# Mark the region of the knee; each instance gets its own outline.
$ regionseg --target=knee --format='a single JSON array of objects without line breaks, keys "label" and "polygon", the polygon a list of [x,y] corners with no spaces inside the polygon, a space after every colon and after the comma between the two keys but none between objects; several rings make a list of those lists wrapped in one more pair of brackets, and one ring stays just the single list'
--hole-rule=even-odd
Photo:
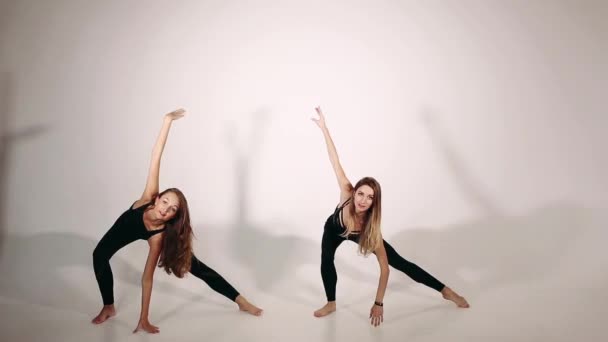
[{"label": "knee", "polygon": [[109,261],[109,257],[103,251],[103,250],[97,247],[96,247],[93,252],[92,257],[93,255],[93,261],[94,265],[99,265],[97,264],[103,263]]},{"label": "knee", "polygon": [[98,245],[94,250],[92,254],[94,260],[96,260],[100,258],[101,256],[101,250]]},{"label": "knee", "polygon": [[95,248],[92,254],[94,264],[95,262],[96,264],[96,261],[100,259],[100,252],[98,248]]}]

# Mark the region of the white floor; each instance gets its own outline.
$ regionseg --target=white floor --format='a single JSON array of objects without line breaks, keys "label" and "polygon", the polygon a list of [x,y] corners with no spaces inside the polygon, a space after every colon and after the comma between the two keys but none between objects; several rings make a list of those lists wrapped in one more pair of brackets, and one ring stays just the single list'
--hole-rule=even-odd
[{"label": "white floor", "polygon": [[[607,239],[605,214],[559,204],[516,218],[495,217],[433,231],[411,229],[386,238],[404,257],[420,265],[467,297],[473,307],[466,310],[456,308],[433,291],[392,270],[385,302],[385,323],[379,328],[370,327],[367,317],[375,293],[377,270],[376,259],[357,256],[353,244],[340,246],[336,259],[339,275],[337,313],[322,319],[314,318],[311,312],[325,302],[319,270],[319,242],[291,236],[271,236],[259,227],[210,227],[197,235],[196,254],[223,275],[248,298],[265,309],[263,317],[257,318],[237,311],[236,306],[214,292],[193,276],[182,281],[157,271],[150,320],[162,329],[159,335],[131,334],[137,322],[140,300],[139,271],[145,259],[146,245],[141,241],[121,251],[112,259],[118,316],[98,327],[89,322],[101,305],[91,265],[91,252],[97,241],[70,233],[50,233],[26,236],[6,235],[0,262],[0,341],[244,341],[573,341],[577,338],[586,341],[608,341],[607,319],[608,315],[608,253],[603,251]],[[248,253],[252,245],[257,251]]]}]

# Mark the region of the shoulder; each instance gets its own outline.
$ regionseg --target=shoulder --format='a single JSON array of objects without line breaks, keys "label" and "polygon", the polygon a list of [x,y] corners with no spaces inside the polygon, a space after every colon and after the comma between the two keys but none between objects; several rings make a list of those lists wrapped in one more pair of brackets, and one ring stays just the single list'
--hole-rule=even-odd
[{"label": "shoulder", "polygon": [[164,235],[164,231],[153,235],[148,238],[148,243],[151,250],[160,250],[162,247]]},{"label": "shoulder", "polygon": [[341,200],[338,204],[336,208],[339,209],[343,209],[347,207],[349,203],[349,198],[345,199],[347,200],[342,200],[341,198]]},{"label": "shoulder", "polygon": [[151,204],[153,199],[151,198],[143,198],[143,197],[134,202],[130,209],[134,210],[148,205]]},{"label": "shoulder", "polygon": [[352,196],[353,192],[353,190],[352,186],[348,188],[342,188],[340,195],[340,206],[344,205]]}]

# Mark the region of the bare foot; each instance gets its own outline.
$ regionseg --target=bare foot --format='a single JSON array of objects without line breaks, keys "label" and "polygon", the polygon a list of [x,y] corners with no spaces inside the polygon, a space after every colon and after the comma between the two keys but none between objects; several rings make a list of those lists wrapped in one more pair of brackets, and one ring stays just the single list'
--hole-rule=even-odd
[{"label": "bare foot", "polygon": [[329,302],[321,308],[315,311],[314,314],[315,317],[323,317],[328,315],[336,311],[336,301],[331,301],[333,302]]},{"label": "bare foot", "polygon": [[455,303],[458,307],[463,308],[468,308],[470,307],[468,303],[465,298],[459,295],[451,289],[450,288],[446,286],[441,292],[444,299],[449,300]]},{"label": "bare foot", "polygon": [[114,307],[114,305],[104,305],[104,306],[98,315],[94,318],[93,318],[91,322],[95,324],[100,324],[104,322],[108,319],[116,315],[116,311]]},{"label": "bare foot", "polygon": [[239,295],[236,299],[235,301],[239,307],[239,311],[243,311],[255,316],[261,316],[263,312],[263,310],[262,309],[257,307],[249,302],[243,296]]}]

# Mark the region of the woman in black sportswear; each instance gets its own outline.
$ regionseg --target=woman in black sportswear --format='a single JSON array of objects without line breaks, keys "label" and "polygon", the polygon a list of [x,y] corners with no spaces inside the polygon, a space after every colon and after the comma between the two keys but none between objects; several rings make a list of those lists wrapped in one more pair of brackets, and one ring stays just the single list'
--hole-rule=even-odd
[{"label": "woman in black sportswear", "polygon": [[113,277],[109,260],[118,250],[136,240],[148,240],[149,251],[142,277],[142,305],[138,324],[134,332],[141,330],[151,333],[158,333],[160,329],[149,322],[148,316],[155,266],[163,267],[168,274],[172,273],[181,279],[188,271],[203,280],[214,290],[238,304],[240,310],[259,316],[262,310],[251,304],[232,287],[223,277],[196,258],[192,252],[192,230],[188,205],[185,197],[181,191],[175,188],[171,188],[159,193],[159,174],[161,157],[172,122],[183,117],[185,112],[182,108],[165,115],[162,127],[153,150],[147,181],[143,194],[118,219],[97,245],[93,253],[93,261],[95,273],[104,304],[101,311],[91,322],[100,324],[116,314],[113,292]]},{"label": "woman in black sportswear", "polygon": [[335,294],[336,290],[337,276],[334,260],[336,250],[343,241],[349,240],[358,244],[359,252],[364,255],[375,254],[378,260],[380,268],[380,278],[375,300],[370,310],[371,325],[378,326],[383,320],[383,300],[389,276],[389,265],[403,272],[416,281],[424,284],[440,292],[445,299],[453,301],[458,307],[466,308],[470,306],[465,299],[436,279],[418,266],[402,258],[382,237],[380,226],[381,222],[381,189],[379,184],[374,178],[368,177],[362,178],[353,187],[341,166],[337,152],[325,123],[325,119],[321,109],[316,107],[318,118],[311,119],[316,123],[323,133],[329,157],[337,179],[340,190],[340,201],[333,214],[329,216],[325,224],[322,241],[321,274],[328,303],[313,313],[317,317],[322,317],[332,313],[336,310]]}]

